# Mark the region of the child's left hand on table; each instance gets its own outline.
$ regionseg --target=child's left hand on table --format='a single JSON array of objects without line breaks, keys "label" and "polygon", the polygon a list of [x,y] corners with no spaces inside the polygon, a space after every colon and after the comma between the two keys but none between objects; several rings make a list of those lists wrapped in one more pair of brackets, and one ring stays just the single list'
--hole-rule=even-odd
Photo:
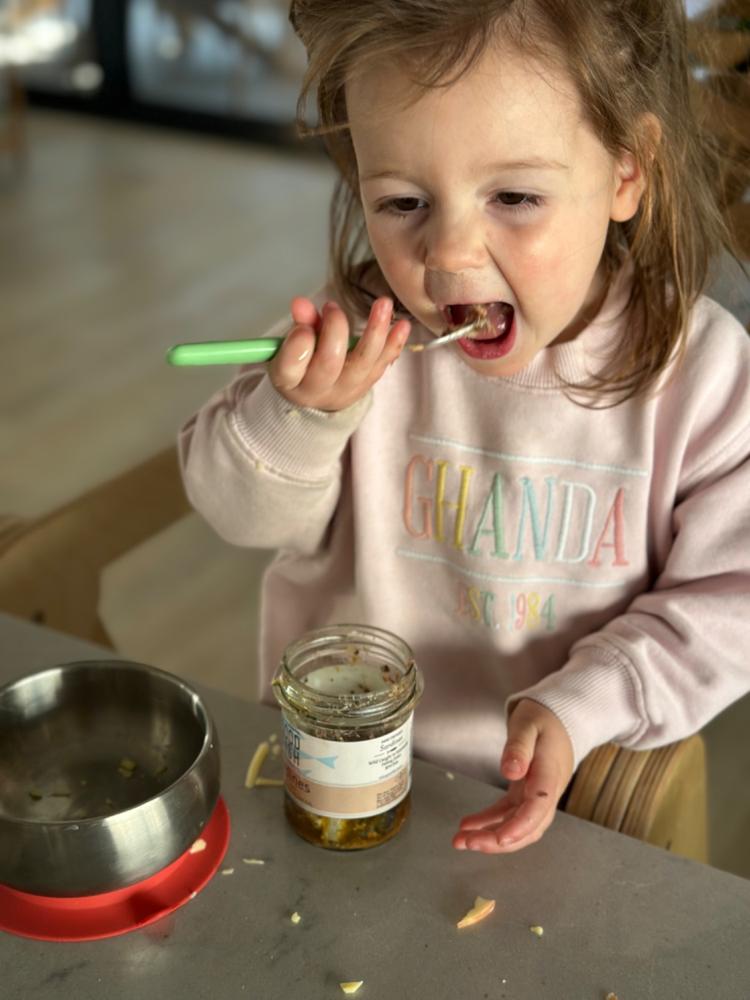
[{"label": "child's left hand on table", "polygon": [[501,800],[481,812],[462,818],[458,832],[453,839],[453,846],[460,850],[474,850],[486,853],[503,853],[516,851],[539,840],[554,818],[557,804],[573,773],[574,757],[571,741],[562,723],[549,709],[529,699],[522,699],[514,706],[508,724],[508,737],[501,757],[500,772],[510,783],[508,792]]}]

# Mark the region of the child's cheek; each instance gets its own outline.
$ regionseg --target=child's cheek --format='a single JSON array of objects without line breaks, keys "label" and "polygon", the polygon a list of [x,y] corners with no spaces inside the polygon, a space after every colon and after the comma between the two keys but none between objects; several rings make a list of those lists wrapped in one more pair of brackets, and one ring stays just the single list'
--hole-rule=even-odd
[{"label": "child's cheek", "polygon": [[398,240],[382,231],[382,228],[368,220],[367,231],[370,245],[381,267],[385,264],[396,258],[398,254]]},{"label": "child's cheek", "polygon": [[528,233],[520,244],[519,266],[522,270],[522,281],[527,288],[534,285],[546,289],[547,293],[556,297],[560,306],[564,300],[573,301],[586,291],[595,271],[601,251],[599,247],[594,247],[587,241],[577,238],[575,231],[562,226],[557,226],[553,229]]},{"label": "child's cheek", "polygon": [[408,293],[408,276],[414,272],[407,246],[403,246],[401,240],[385,239],[370,235],[370,244],[383,274],[387,282],[396,295],[403,300],[404,293]]},{"label": "child's cheek", "polygon": [[557,285],[564,270],[564,254],[549,240],[540,235],[535,237],[528,236],[517,243],[513,254],[505,257],[502,267],[505,278],[522,308],[528,309],[530,305],[535,304],[532,308],[538,308],[544,302],[548,303],[558,295]]}]

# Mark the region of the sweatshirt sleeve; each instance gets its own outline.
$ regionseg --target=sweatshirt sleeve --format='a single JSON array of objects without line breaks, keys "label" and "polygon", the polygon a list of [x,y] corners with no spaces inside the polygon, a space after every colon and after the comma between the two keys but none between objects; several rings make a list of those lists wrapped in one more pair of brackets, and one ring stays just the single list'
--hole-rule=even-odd
[{"label": "sweatshirt sleeve", "polygon": [[343,455],[351,436],[370,406],[369,395],[341,412],[327,412],[294,406],[278,393],[264,373],[252,370],[242,372],[229,386],[219,392],[182,428],[177,443],[187,498],[221,537],[233,544],[247,547],[292,549],[308,554],[316,551],[322,543],[339,498]]},{"label": "sweatshirt sleeve", "polygon": [[737,359],[725,354],[725,372],[735,373],[731,392],[708,383],[696,395],[692,438],[686,445],[680,485],[672,512],[672,545],[653,587],[633,600],[629,608],[599,631],[574,643],[567,664],[530,688],[513,696],[511,703],[524,696],[544,704],[561,719],[572,739],[577,763],[594,747],[611,740],[635,750],[672,743],[699,730],[715,715],[750,689],[750,366],[746,342]]}]

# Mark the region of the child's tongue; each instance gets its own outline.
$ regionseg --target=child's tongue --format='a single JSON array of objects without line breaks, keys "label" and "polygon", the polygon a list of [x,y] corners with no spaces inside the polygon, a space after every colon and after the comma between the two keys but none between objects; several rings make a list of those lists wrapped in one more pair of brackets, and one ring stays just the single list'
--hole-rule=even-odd
[{"label": "child's tongue", "polygon": [[493,302],[482,304],[455,304],[448,306],[447,311],[450,323],[454,326],[459,326],[476,319],[486,319],[486,325],[475,330],[472,335],[472,339],[486,341],[505,337],[511,328],[514,312],[513,307],[507,303],[499,302]]}]

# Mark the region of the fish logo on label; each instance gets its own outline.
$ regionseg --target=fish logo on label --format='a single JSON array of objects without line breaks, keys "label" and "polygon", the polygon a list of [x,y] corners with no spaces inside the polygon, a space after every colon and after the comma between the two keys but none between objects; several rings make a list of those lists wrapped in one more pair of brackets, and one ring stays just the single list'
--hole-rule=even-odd
[{"label": "fish logo on label", "polygon": [[299,763],[304,760],[320,764],[335,771],[338,755],[315,755],[303,749],[303,739],[301,734],[285,721],[284,726],[284,738],[286,755],[287,759],[299,769],[301,773],[307,775],[311,773],[311,769],[302,770]]},{"label": "fish logo on label", "polygon": [[298,756],[300,760],[310,760],[322,764],[331,769],[335,769],[337,758],[337,756],[317,756],[308,753],[300,748],[298,751]]}]

